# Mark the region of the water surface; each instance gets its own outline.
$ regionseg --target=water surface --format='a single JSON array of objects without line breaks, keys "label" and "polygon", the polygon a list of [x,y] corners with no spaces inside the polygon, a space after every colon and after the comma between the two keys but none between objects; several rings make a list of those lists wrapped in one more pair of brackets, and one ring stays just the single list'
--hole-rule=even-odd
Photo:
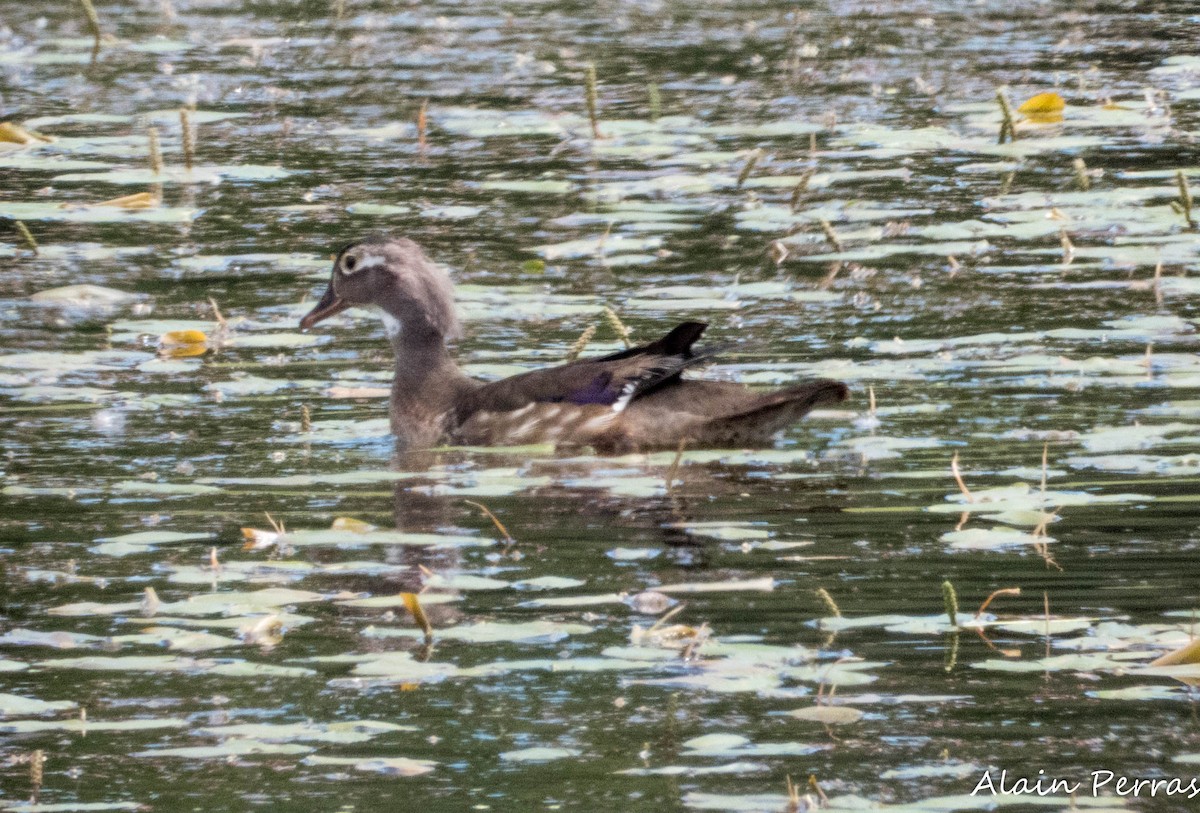
[{"label": "water surface", "polygon": [[[99,10],[106,38],[94,65],[85,20],[70,4],[25,3],[6,9],[0,41],[3,116],[56,140],[0,150],[0,216],[23,220],[41,247],[36,256],[12,227],[0,242],[0,549],[4,571],[0,639],[0,809],[226,809],[365,810],[414,803],[433,809],[785,810],[787,776],[834,809],[981,810],[994,799],[966,796],[987,769],[1089,782],[1091,771],[1190,778],[1199,752],[1192,691],[1172,675],[1138,670],[1191,640],[1195,606],[1200,420],[1196,235],[1178,210],[1177,169],[1196,183],[1196,20],[1181,3],[917,3],[913,4],[643,3],[229,4],[181,1]],[[767,387],[821,375],[848,381],[854,400],[793,427],[772,450],[687,451],[672,472],[673,453],[600,460],[545,450],[442,450],[396,459],[386,434],[387,342],[371,315],[353,312],[304,336],[295,325],[324,286],[330,253],[360,234],[381,230],[411,236],[452,269],[468,334],[456,351],[471,373],[490,378],[561,360],[586,327],[598,327],[585,353],[619,348],[605,305],[644,341],[686,318],[705,319],[723,357],[703,374]],[[1062,123],[1019,123],[1016,143],[999,145],[998,86],[1015,105],[1048,90],[1066,99]],[[82,283],[135,295],[109,303],[30,300],[39,292]],[[202,329],[213,347],[194,358],[160,354],[160,335]],[[1189,810],[1188,800],[1095,800],[1081,788],[1079,808]],[[435,632],[429,648],[396,594],[417,589]],[[243,551],[243,528],[271,531],[266,514],[287,528],[281,544]],[[587,122],[583,75],[595,63],[602,139]],[[148,189],[162,199],[150,210],[87,206]],[[194,107],[195,167],[185,170],[179,108]],[[700,583],[707,591],[663,593],[686,606],[649,633],[670,602],[644,592]],[[166,169],[149,172],[148,127],[157,128]],[[943,612],[947,579],[961,602],[956,633]],[[954,454],[976,502],[966,504],[949,471]],[[512,545],[470,500],[487,505],[516,541]],[[347,517],[378,529],[329,530]],[[415,124],[427,102],[425,145]]]}]

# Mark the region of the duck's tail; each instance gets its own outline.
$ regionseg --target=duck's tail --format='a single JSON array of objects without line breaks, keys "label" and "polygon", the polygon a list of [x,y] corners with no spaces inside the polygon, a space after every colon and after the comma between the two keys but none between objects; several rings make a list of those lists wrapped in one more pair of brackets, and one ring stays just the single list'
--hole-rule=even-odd
[{"label": "duck's tail", "polygon": [[846,384],[830,380],[816,380],[764,395],[735,412],[711,418],[693,431],[693,440],[700,445],[734,447],[760,445],[769,441],[775,434],[791,425],[815,408],[842,402],[850,395]]}]

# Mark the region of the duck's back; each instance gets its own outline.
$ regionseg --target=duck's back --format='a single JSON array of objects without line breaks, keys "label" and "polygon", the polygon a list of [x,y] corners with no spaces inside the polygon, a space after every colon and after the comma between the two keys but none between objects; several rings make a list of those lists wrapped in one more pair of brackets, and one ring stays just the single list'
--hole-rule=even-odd
[{"label": "duck's back", "polygon": [[705,359],[692,351],[692,346],[705,329],[704,323],[683,323],[658,341],[605,356],[531,372],[476,387],[460,404],[452,434],[454,441],[470,445],[523,445],[528,444],[589,445],[604,453],[676,447],[682,442],[694,446],[761,445],[817,405],[844,400],[848,390],[837,382],[821,381],[760,395],[739,384],[682,379],[681,372]]}]

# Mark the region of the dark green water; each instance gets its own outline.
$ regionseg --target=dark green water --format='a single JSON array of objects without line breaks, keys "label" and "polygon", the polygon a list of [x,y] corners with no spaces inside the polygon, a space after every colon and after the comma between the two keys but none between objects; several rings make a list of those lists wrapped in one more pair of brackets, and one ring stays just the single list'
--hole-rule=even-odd
[{"label": "dark green water", "polygon": [[[1138,670],[1191,639],[1200,543],[1200,381],[1197,235],[1175,209],[1178,169],[1197,184],[1198,17],[1184,3],[861,3],[343,4],[169,2],[98,8],[107,39],[94,66],[83,14],[70,4],[9,4],[0,14],[0,109],[56,141],[0,151],[0,749],[0,810],[381,810],[785,810],[787,779],[815,778],[834,810],[1068,809],[1068,797],[967,797],[985,771],[1080,781],[1078,808],[1195,810],[1195,799],[1091,797],[1091,771],[1191,780],[1200,746],[1194,695],[1182,679]],[[351,390],[386,386],[391,362],[380,324],[360,312],[301,336],[295,324],[323,288],[330,253],[356,236],[380,230],[411,236],[452,269],[468,334],[456,351],[471,372],[489,378],[560,360],[589,324],[598,328],[588,353],[619,346],[600,310],[611,305],[640,340],[697,317],[726,352],[704,375],[769,387],[819,375],[848,381],[854,399],[792,428],[771,451],[687,452],[668,493],[671,454],[605,460],[536,450],[443,450],[395,459],[386,434],[386,401]],[[680,594],[684,643],[630,639],[656,620],[611,596],[688,583],[739,589]],[[1000,85],[1014,104],[1055,89],[1068,103],[1061,124],[1019,124],[1016,144],[997,145]],[[75,283],[107,286],[139,297],[107,308],[29,300],[37,292]],[[951,631],[943,611],[942,581],[955,584],[965,625],[992,590],[1020,587],[987,608],[995,629]],[[204,329],[215,347],[199,358],[162,358],[160,334]],[[397,593],[422,589],[435,646],[423,648]],[[286,525],[285,546],[243,551],[241,528],[270,529],[264,513]],[[831,696],[830,707],[860,710],[861,718],[829,725],[788,715]],[[159,178],[82,174],[149,169],[147,127],[157,127],[167,168]],[[589,61],[599,74],[600,140],[587,123],[582,76]],[[150,188],[162,201],[147,211],[85,206]],[[195,105],[195,169],[184,172],[179,107]],[[949,463],[955,452],[977,502],[964,523]],[[238,633],[272,614],[284,627],[274,647]],[[487,505],[517,540],[508,546],[470,499]],[[382,530],[317,534],[347,516]],[[34,256],[11,223],[21,218],[42,247]],[[427,145],[419,146],[415,120],[427,99]],[[221,339],[209,297],[230,325]]]}]

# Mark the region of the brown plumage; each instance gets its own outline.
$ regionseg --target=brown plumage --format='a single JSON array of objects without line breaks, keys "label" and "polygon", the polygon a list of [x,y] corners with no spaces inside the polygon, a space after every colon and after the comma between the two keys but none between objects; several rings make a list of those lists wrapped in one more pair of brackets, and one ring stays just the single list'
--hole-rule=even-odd
[{"label": "brown plumage", "polygon": [[759,446],[817,406],[844,401],[849,390],[839,382],[818,380],[761,395],[739,384],[681,378],[684,371],[708,358],[692,350],[707,325],[697,322],[683,322],[657,341],[605,356],[585,359],[488,383],[465,377],[450,355],[445,344],[461,332],[454,308],[452,283],[445,271],[431,262],[416,243],[404,238],[371,237],[344,248],[336,258],[329,286],[318,305],[300,321],[303,330],[352,305],[379,307],[397,358],[391,397],[391,425],[399,441],[408,448],[426,447],[448,442],[469,445],[515,445],[546,442],[567,446],[591,446],[601,453],[688,446]]}]

